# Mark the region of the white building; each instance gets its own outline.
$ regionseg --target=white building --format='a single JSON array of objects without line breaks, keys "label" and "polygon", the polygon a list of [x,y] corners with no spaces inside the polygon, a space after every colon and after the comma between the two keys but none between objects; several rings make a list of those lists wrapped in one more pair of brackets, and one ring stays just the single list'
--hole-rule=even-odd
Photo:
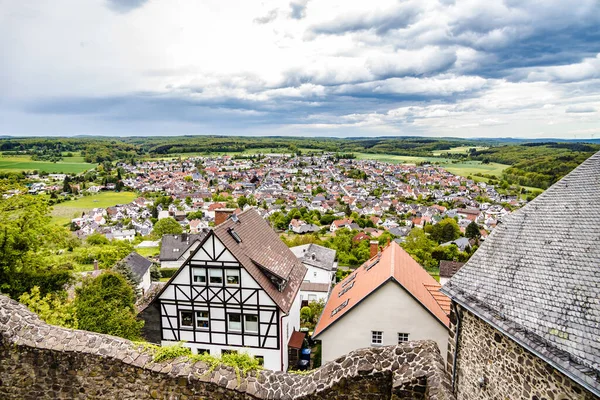
[{"label": "white building", "polygon": [[182,341],[195,352],[209,352],[216,357],[226,351],[242,351],[263,359],[265,368],[276,370],[286,370],[288,366],[288,345],[291,335],[300,328],[300,302],[299,291],[306,269],[253,208],[232,217],[205,234],[177,272],[140,315],[146,322],[144,333],[148,340],[166,345]]},{"label": "white building", "polygon": [[372,346],[393,345],[406,341],[427,339],[434,340],[438,345],[442,355],[447,353],[450,299],[438,291],[442,287],[394,241],[381,252],[377,254],[377,242],[372,243],[372,258],[341,282],[334,287],[315,330],[314,338],[322,341],[322,363],[333,360],[353,350]]},{"label": "white building", "polygon": [[337,266],[335,250],[314,244],[308,244],[289,248],[294,254],[303,264],[307,268],[307,272],[300,290],[301,301],[303,306],[312,301],[327,300],[331,288],[335,281]]}]

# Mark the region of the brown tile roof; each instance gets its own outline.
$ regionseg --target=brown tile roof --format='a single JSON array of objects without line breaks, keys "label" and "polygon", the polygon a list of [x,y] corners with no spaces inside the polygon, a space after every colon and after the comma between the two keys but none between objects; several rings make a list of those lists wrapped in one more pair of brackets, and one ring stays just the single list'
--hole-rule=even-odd
[{"label": "brown tile roof", "polygon": [[466,263],[462,262],[452,261],[443,260],[441,261],[440,262],[440,277],[450,278]]},{"label": "brown tile roof", "polygon": [[449,326],[450,299],[439,292],[441,285],[433,278],[405,251],[395,242],[391,242],[380,254],[370,259],[341,282],[334,287],[327,303],[316,327],[314,336],[318,335],[346,314],[355,306],[389,280],[394,280],[410,293],[417,301],[445,326]]},{"label": "brown tile roof", "polygon": [[[289,311],[303,280],[307,270],[283,242],[276,233],[253,207],[237,215],[237,218],[230,218],[213,229],[216,235],[273,300],[285,313]],[[263,269],[287,281],[285,288],[280,292],[263,271]],[[229,231],[231,227],[242,241],[238,243]]]},{"label": "brown tile roof", "polygon": [[324,292],[328,292],[330,287],[330,284],[324,283],[302,282],[300,290],[303,291]]},{"label": "brown tile roof", "polygon": [[301,349],[303,345],[305,336],[305,333],[297,331],[294,331],[291,336],[288,345],[288,347],[296,349]]}]

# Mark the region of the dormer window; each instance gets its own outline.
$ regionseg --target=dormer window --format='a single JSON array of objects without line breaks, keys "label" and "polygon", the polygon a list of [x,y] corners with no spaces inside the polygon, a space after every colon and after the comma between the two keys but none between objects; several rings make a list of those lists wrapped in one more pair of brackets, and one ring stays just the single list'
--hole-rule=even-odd
[{"label": "dormer window", "polygon": [[235,232],[233,228],[228,228],[227,231],[238,244],[242,242],[242,240],[240,236],[239,236],[237,232]]}]

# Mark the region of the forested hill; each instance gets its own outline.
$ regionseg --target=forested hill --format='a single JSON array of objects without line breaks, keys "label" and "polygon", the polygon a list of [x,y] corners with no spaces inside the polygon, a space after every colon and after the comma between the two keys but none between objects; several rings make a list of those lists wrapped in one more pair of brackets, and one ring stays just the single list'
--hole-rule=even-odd
[{"label": "forested hill", "polygon": [[530,143],[493,147],[487,149],[471,151],[470,158],[484,162],[495,162],[512,166],[503,171],[503,178],[510,183],[517,183],[523,186],[529,186],[541,188],[547,188],[564,176],[593,154],[600,150],[600,145],[595,144],[556,142],[543,142],[539,143]]}]

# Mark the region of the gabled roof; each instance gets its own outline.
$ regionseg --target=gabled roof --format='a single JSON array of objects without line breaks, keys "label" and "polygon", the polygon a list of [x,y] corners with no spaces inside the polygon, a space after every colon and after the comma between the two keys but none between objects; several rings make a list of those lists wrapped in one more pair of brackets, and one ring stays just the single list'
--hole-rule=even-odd
[{"label": "gabled roof", "polygon": [[151,261],[137,253],[138,252],[133,251],[127,256],[123,260],[131,269],[131,270],[136,277],[141,280],[153,263]]},{"label": "gabled roof", "polygon": [[443,292],[496,328],[504,332],[515,341],[596,394],[600,395],[600,152],[594,155],[527,205],[505,218],[492,233],[464,267],[459,270],[443,288]]},{"label": "gabled roof", "polygon": [[177,261],[197,240],[202,241],[206,236],[207,232],[203,232],[198,234],[191,234],[169,235],[163,235],[161,240],[160,261]]},{"label": "gabled roof", "polygon": [[341,318],[354,307],[388,281],[395,281],[439,321],[446,326],[449,326],[450,300],[444,295],[439,292],[440,284],[432,277],[404,250],[396,242],[391,242],[382,252],[369,260],[333,288],[331,294],[317,325],[315,329],[315,337]]},{"label": "gabled roof", "polygon": [[[306,269],[283,242],[276,233],[254,208],[250,208],[233,218],[229,218],[212,230],[225,246],[284,312],[288,313],[290,309],[306,273]],[[279,291],[265,272],[270,273],[286,281],[283,291]],[[230,232],[230,228],[242,240],[238,242]]]},{"label": "gabled roof", "polygon": [[315,244],[309,244],[305,245],[301,245],[290,248],[292,252],[303,264],[312,266],[329,271],[333,271],[337,269],[337,265],[335,264],[336,250],[331,249]]}]

